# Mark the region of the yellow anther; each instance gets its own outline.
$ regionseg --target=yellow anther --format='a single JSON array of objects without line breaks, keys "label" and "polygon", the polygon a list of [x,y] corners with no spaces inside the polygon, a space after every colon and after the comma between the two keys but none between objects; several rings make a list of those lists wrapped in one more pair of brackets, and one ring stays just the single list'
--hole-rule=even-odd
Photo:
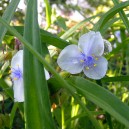
[{"label": "yellow anther", "polygon": [[94,64],[94,67],[98,66],[96,65],[98,64]]},{"label": "yellow anther", "polygon": [[6,79],[10,81],[12,79],[9,77]]},{"label": "yellow anther", "polygon": [[9,70],[8,74],[9,72],[9,74],[12,73],[12,70]]},{"label": "yellow anther", "polygon": [[96,57],[94,56],[96,55],[92,54],[93,57]]},{"label": "yellow anther", "polygon": [[19,79],[15,77],[15,78],[12,79],[17,80]]},{"label": "yellow anther", "polygon": [[96,60],[98,60],[97,56],[95,59]]},{"label": "yellow anther", "polygon": [[84,60],[80,60],[80,62],[84,62]]},{"label": "yellow anther", "polygon": [[86,67],[86,70],[89,70],[89,67]]}]

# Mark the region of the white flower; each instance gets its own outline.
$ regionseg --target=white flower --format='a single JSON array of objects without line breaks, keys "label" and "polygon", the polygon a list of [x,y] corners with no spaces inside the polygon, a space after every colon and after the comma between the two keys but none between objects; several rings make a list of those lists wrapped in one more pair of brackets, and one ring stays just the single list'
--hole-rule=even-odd
[{"label": "white flower", "polygon": [[[21,50],[17,52],[13,57],[11,61],[11,77],[13,81],[14,99],[14,101],[17,102],[23,102],[24,100],[24,92],[23,77],[23,50]],[[47,80],[51,77],[50,76],[47,70],[46,72],[46,69],[43,69],[45,70],[45,76]]]},{"label": "white flower", "polygon": [[70,45],[64,48],[61,52],[57,60],[57,62],[61,69],[65,70],[71,73],[71,74],[75,74],[80,73],[83,69],[84,74],[88,77],[94,79],[100,79],[105,76],[107,69],[107,67],[108,63],[106,59],[102,56],[104,52],[104,41],[100,33],[98,32],[90,31],[90,32],[83,35],[79,38],[79,42],[77,47],[77,45]]}]

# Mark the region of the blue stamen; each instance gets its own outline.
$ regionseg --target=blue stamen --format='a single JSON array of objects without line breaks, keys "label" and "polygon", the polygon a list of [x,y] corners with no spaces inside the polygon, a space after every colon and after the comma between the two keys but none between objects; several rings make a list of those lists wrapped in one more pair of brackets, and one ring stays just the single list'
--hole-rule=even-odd
[{"label": "blue stamen", "polygon": [[80,61],[82,62],[84,66],[90,68],[94,66],[94,64],[95,60],[93,56],[87,56],[83,53],[81,53],[81,57]]},{"label": "blue stamen", "polygon": [[16,69],[12,68],[12,76],[13,80],[17,80],[22,78],[22,72],[19,68],[18,66],[18,69]]}]

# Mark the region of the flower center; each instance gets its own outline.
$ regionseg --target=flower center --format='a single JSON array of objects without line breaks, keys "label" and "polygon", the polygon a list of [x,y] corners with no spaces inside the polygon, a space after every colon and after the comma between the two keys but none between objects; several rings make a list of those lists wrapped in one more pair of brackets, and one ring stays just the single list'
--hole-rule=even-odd
[{"label": "flower center", "polygon": [[96,66],[95,61],[96,59],[98,59],[93,56],[87,56],[83,53],[81,53],[81,57],[80,62],[82,62],[84,66],[84,68],[85,66],[87,70],[91,68]]},{"label": "flower center", "polygon": [[19,68],[18,66],[18,69],[16,69],[12,68],[11,74],[12,72],[12,79],[14,80],[18,80],[22,78],[22,72]]},{"label": "flower center", "polygon": [[84,62],[85,66],[92,66],[94,64],[94,60],[92,56],[88,56],[84,58]]}]

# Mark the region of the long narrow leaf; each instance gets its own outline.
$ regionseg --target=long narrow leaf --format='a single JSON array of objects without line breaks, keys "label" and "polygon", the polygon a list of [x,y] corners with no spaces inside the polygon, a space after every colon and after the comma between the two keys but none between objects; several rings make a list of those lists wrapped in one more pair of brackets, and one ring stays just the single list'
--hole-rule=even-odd
[{"label": "long narrow leaf", "polygon": [[62,39],[58,37],[43,30],[40,30],[41,34],[41,37],[42,41],[48,44],[52,45],[61,49],[62,49],[71,43],[66,42],[68,41],[62,40]]},{"label": "long narrow leaf", "polygon": [[[55,127],[50,110],[50,105],[48,89],[46,79],[45,80],[44,68],[42,64],[27,50],[29,49],[24,48],[24,79],[25,99],[25,109],[26,129],[55,129]],[[24,37],[41,55],[42,53],[40,37],[40,34],[37,17],[37,0],[29,0],[27,4],[27,9],[24,32]]]},{"label": "long narrow leaf", "polygon": [[[20,0],[12,0],[4,12],[4,14],[2,16],[3,20],[4,18],[9,24],[13,16],[18,4],[19,4]],[[1,43],[4,36],[7,30],[4,26],[0,24],[0,43]]]},{"label": "long narrow leaf", "polygon": [[49,0],[44,0],[46,7],[46,23],[47,21],[46,30],[51,24],[51,6],[50,8]]},{"label": "long narrow leaf", "polygon": [[104,16],[100,18],[100,19],[94,27],[95,32],[96,31],[100,30],[101,32],[101,30],[105,24],[106,23],[110,20],[113,16],[124,8],[128,6],[129,6],[129,2],[127,1],[128,2],[123,2],[117,5],[116,5],[106,13],[103,15]]},{"label": "long narrow leaf", "polygon": [[15,116],[16,111],[18,107],[18,103],[17,102],[15,103],[14,104],[10,114],[10,128],[12,128],[13,121]]},{"label": "long narrow leaf", "polygon": [[129,75],[125,75],[127,76],[122,76],[110,77],[106,77],[102,79],[101,78],[102,82],[116,82],[129,81]]},{"label": "long narrow leaf", "polygon": [[[53,34],[51,34],[51,33],[46,31],[42,29],[40,29],[40,35],[42,43],[45,43],[49,45],[52,45],[61,49],[62,49],[68,45],[70,44],[70,43],[60,38]],[[22,35],[23,35],[23,26],[14,26],[15,29]],[[6,34],[11,35],[9,32]]]},{"label": "long narrow leaf", "polygon": [[[127,17],[126,16],[126,15],[122,9],[120,12],[119,10],[119,14],[121,18],[123,21],[123,22],[125,25],[127,29],[127,30],[129,34],[129,22]],[[112,0],[114,4],[115,5],[119,4],[119,1],[117,0]]]},{"label": "long narrow leaf", "polygon": [[115,96],[111,93],[105,89],[96,84],[89,81],[83,78],[79,77],[73,77],[71,82],[72,82],[79,92],[85,96],[90,100],[109,113],[115,118],[126,126],[129,127],[129,107],[123,103]]}]

